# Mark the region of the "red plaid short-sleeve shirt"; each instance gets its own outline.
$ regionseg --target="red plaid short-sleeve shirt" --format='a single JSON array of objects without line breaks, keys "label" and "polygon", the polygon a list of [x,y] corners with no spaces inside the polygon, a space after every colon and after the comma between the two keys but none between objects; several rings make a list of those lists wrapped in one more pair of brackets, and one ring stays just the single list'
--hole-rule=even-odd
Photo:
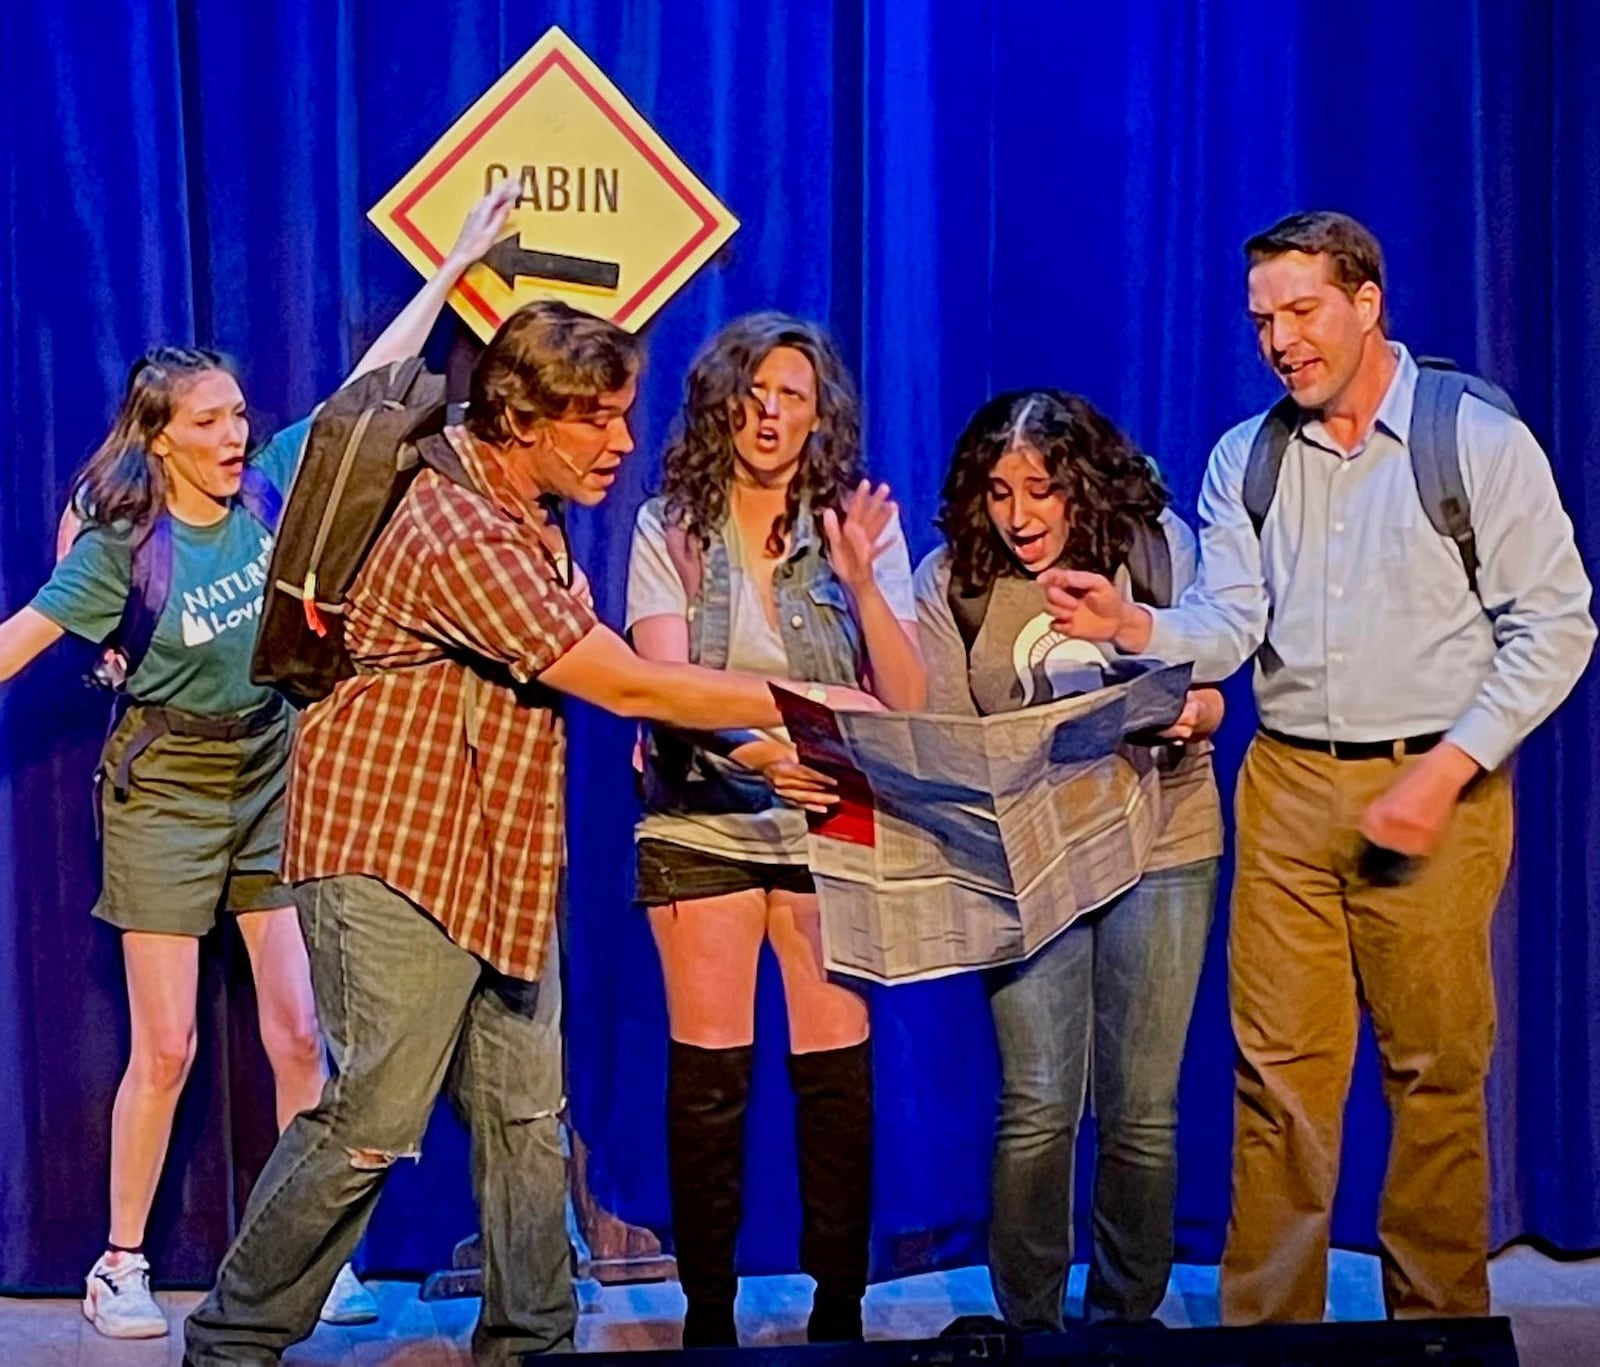
[{"label": "red plaid short-sleeve shirt", "polygon": [[581,582],[569,587],[539,531],[539,513],[516,495],[499,465],[455,432],[454,443],[480,493],[462,487],[431,469],[422,470],[376,544],[349,597],[345,640],[360,672],[306,712],[299,729],[289,780],[284,873],[295,881],[345,874],[370,874],[415,902],[437,920],[454,941],[504,974],[535,981],[542,972],[565,854],[564,801],[565,731],[556,696],[535,679],[597,623]]}]

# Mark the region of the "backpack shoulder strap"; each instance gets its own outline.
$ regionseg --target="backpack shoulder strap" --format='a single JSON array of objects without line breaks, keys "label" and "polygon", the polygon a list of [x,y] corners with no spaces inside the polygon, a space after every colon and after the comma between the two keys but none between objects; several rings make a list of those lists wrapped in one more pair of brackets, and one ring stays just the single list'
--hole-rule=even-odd
[{"label": "backpack shoulder strap", "polygon": [[[130,585],[122,616],[109,643],[124,659],[125,678],[132,676],[147,655],[160,618],[171,596],[174,553],[171,515],[163,512],[134,543],[130,558]],[[238,496],[243,507],[269,531],[275,531],[282,512],[283,497],[271,480],[255,466],[245,467]]]},{"label": "backpack shoulder strap", "polygon": [[965,650],[969,658],[986,616],[993,589],[993,580],[976,589],[963,584],[952,571],[946,590],[947,601]]},{"label": "backpack shoulder strap", "polygon": [[1133,539],[1126,561],[1135,601],[1152,607],[1163,608],[1172,606],[1174,594],[1171,552],[1163,526],[1157,521],[1141,521],[1134,525]]},{"label": "backpack shoulder strap", "polygon": [[[454,426],[442,426],[434,430],[426,430],[418,437],[416,428],[406,441],[402,442],[397,458],[402,471],[410,464],[409,455],[413,450],[418,460],[454,483],[466,489],[481,493],[471,475],[462,456],[460,443],[470,440],[462,428]],[[422,426],[426,427],[428,420],[424,418]]]},{"label": "backpack shoulder strap", "polygon": [[1409,438],[1411,464],[1419,498],[1433,528],[1456,545],[1472,593],[1479,595],[1478,576],[1479,562],[1470,504],[1462,473],[1458,437],[1458,413],[1462,396],[1469,394],[1515,417],[1516,407],[1504,390],[1486,380],[1460,372],[1448,363],[1424,357],[1419,361]]},{"label": "backpack shoulder strap", "polygon": [[1275,404],[1264,417],[1252,443],[1245,470],[1242,493],[1244,505],[1258,537],[1275,494],[1284,454],[1290,439],[1296,430],[1299,418],[1298,409],[1291,398],[1286,396]]},{"label": "backpack shoulder strap", "polygon": [[132,548],[129,590],[121,619],[109,644],[122,656],[125,663],[125,679],[132,676],[148,653],[158,621],[170,598],[174,555],[171,517],[163,511]]},{"label": "backpack shoulder strap", "polygon": [[688,601],[692,604],[698,599],[704,582],[704,548],[699,540],[680,525],[670,523],[665,526],[666,550],[683,587]]},{"label": "backpack shoulder strap", "polygon": [[686,528],[669,517],[665,497],[658,494],[651,496],[639,510],[639,518],[644,518],[648,514],[661,525],[664,539],[664,547],[689,604],[694,604],[704,588],[706,547],[698,536],[691,534]]}]

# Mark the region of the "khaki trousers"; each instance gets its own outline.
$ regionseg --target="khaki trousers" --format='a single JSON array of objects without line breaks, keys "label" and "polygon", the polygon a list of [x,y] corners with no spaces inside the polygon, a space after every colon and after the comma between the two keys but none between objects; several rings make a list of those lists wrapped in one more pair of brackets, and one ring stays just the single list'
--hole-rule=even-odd
[{"label": "khaki trousers", "polygon": [[1511,785],[1504,770],[1481,777],[1467,789],[1437,852],[1400,882],[1375,867],[1357,829],[1362,812],[1416,757],[1343,760],[1257,736],[1242,767],[1237,796],[1237,865],[1229,948],[1231,1014],[1237,1045],[1231,1220],[1221,1270],[1222,1317],[1228,1323],[1319,1320],[1324,1310],[1331,1209],[1338,1179],[1343,1117],[1363,1006],[1373,1023],[1393,1127],[1378,1224],[1385,1303],[1391,1316],[1487,1314],[1488,1179],[1485,1088],[1495,1027],[1489,924],[1509,866],[1513,831]]}]

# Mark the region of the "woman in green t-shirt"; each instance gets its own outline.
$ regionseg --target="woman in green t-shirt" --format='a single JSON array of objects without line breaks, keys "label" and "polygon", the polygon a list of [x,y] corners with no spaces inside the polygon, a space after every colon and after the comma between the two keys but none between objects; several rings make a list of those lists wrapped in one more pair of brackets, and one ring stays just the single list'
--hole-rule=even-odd
[{"label": "woman in green t-shirt", "polygon": [[[293,719],[280,698],[250,681],[249,668],[272,543],[269,503],[288,492],[310,421],[290,427],[248,458],[245,399],[232,366],[215,351],[159,346],[136,362],[112,429],[84,468],[62,530],[64,556],[33,602],[0,624],[0,681],[8,680],[67,632],[113,646],[106,658],[120,669],[119,715],[101,760],[104,880],[95,915],[120,929],[130,1007],[131,1051],[112,1111],[109,1241],[87,1279],[83,1311],[99,1332],[118,1338],[165,1335],[166,1319],[150,1293],[143,1239],[175,1112],[195,1054],[199,944],[220,910],[235,914],[256,981],[262,1039],[273,1070],[279,1126],[318,1102],[327,1074],[305,948],[289,889],[278,882],[285,770]],[[504,184],[473,207],[452,250],[435,274],[357,363],[350,378],[418,352],[456,281],[497,241],[515,194]],[[376,1304],[346,1267],[323,1315],[347,1323],[376,1318]],[[140,607],[156,621],[132,626]]]}]

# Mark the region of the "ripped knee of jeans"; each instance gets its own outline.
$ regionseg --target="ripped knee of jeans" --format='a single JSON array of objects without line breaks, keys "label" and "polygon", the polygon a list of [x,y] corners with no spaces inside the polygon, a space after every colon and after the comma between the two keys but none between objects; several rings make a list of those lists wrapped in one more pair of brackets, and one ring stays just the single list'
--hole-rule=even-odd
[{"label": "ripped knee of jeans", "polygon": [[545,1121],[560,1120],[562,1114],[559,1109],[547,1109],[524,1115],[516,1115],[508,1117],[507,1123],[513,1125],[525,1125]]},{"label": "ripped knee of jeans", "polygon": [[373,1148],[346,1147],[346,1151],[351,1167],[358,1171],[385,1171],[397,1161],[404,1159],[415,1161],[420,1159],[420,1149],[402,1150],[388,1150]]},{"label": "ripped knee of jeans", "polygon": [[508,1101],[504,1109],[501,1122],[509,1130],[522,1130],[537,1126],[542,1133],[539,1138],[540,1145],[553,1145],[566,1154],[566,1097],[561,1095],[555,1096],[553,1105],[550,1093],[539,1087],[537,1093]]},{"label": "ripped knee of jeans", "polygon": [[505,1113],[505,1123],[509,1126],[519,1126],[547,1122],[564,1122],[567,1103],[567,1098],[563,1095],[555,1099],[555,1104],[541,1107],[537,1103],[507,1106]]}]

